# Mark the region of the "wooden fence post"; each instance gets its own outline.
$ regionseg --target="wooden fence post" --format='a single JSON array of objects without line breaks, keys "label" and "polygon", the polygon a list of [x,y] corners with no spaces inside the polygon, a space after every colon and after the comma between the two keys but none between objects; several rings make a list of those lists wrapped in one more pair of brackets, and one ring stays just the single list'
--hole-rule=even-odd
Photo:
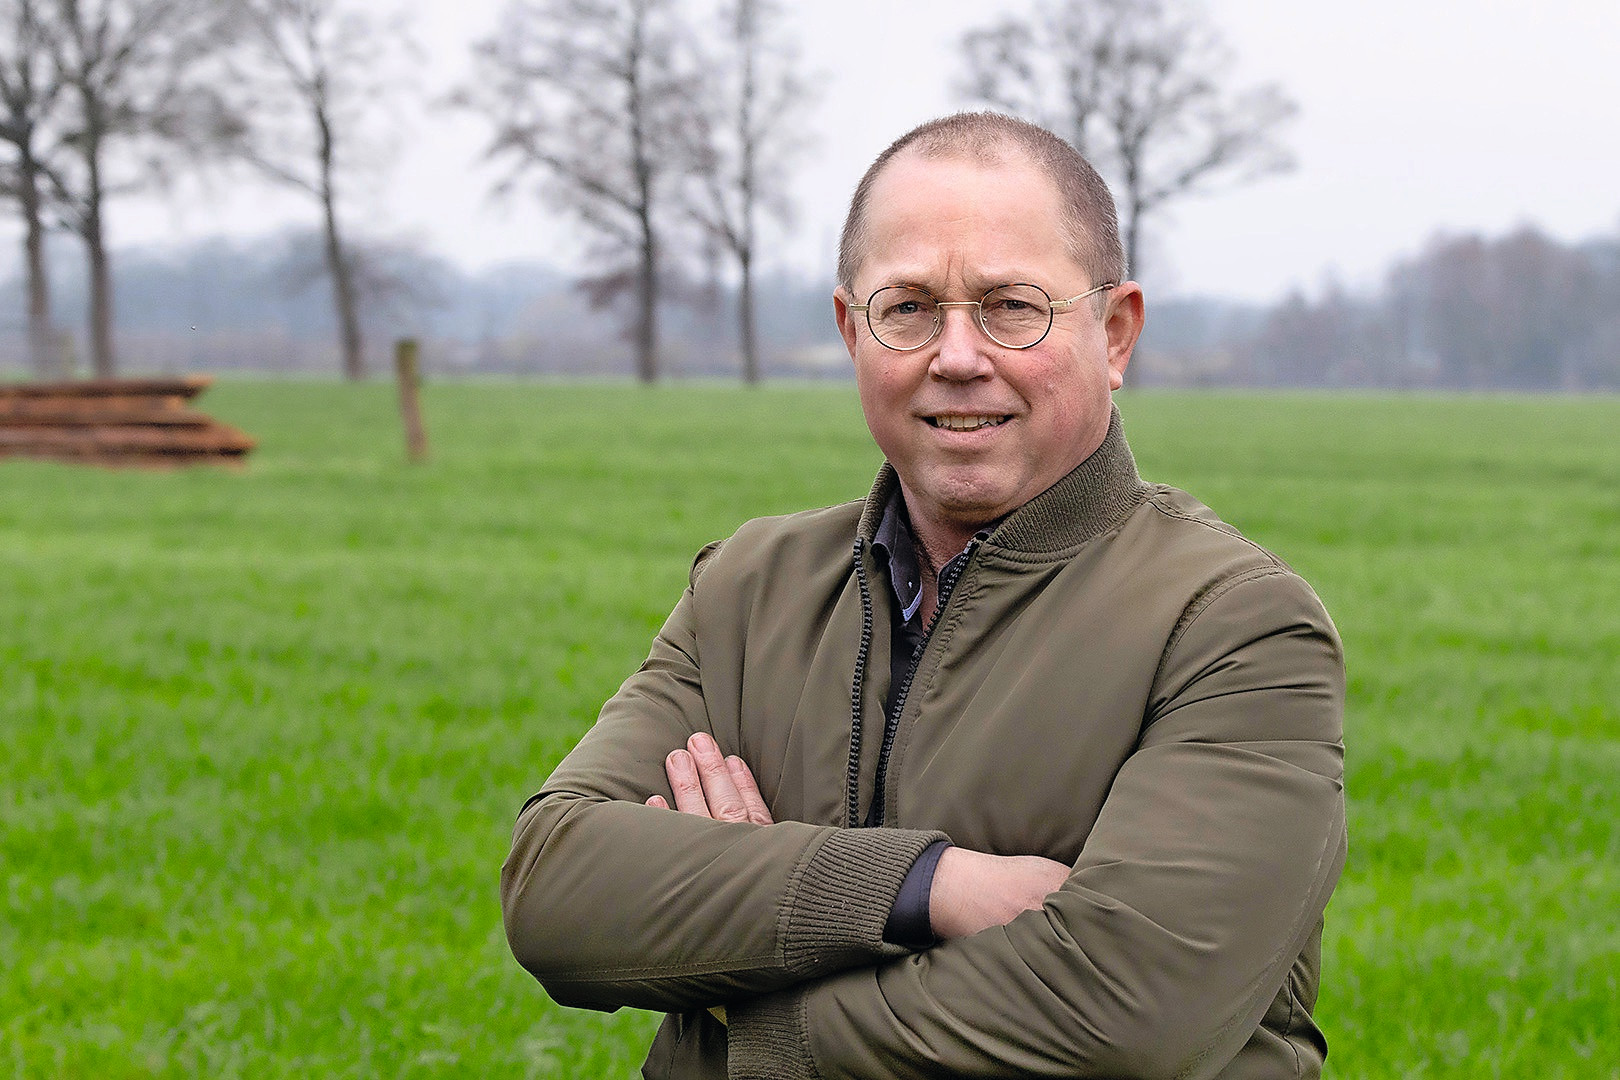
[{"label": "wooden fence post", "polygon": [[426,460],[428,449],[427,438],[421,415],[419,397],[420,374],[418,342],[414,339],[401,339],[396,343],[395,364],[408,460],[412,463],[420,463]]}]

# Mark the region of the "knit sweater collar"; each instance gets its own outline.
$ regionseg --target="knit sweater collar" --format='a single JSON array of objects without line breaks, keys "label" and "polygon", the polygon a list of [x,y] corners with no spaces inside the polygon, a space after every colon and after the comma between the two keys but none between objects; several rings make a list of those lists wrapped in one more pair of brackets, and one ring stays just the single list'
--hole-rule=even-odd
[{"label": "knit sweater collar", "polygon": [[[1067,475],[1002,519],[992,530],[986,543],[1010,552],[1037,555],[1061,552],[1079,545],[1118,526],[1144,500],[1148,487],[1141,479],[1123,433],[1118,407],[1113,409],[1105,438],[1095,451]],[[898,490],[899,480],[892,466],[885,461],[868,496],[858,527],[859,539],[869,542],[874,538],[886,504]]]}]

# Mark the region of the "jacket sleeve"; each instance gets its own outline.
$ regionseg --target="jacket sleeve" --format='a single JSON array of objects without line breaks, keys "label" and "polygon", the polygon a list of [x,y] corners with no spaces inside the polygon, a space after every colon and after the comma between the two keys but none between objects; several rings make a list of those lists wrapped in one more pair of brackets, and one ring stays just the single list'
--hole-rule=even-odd
[{"label": "jacket sleeve", "polygon": [[1038,911],[1026,912],[1003,927],[729,1007],[730,1076],[737,1078],[953,1077],[1208,1077],[1220,1072],[1249,1038],[1318,923],[1346,856],[1341,743],[1343,664],[1337,635],[1308,585],[1279,567],[1266,567],[1213,589],[1188,609],[1165,651],[1139,745],[1123,764],[1069,879]]},{"label": "jacket sleeve", "polygon": [[[744,995],[758,994],[903,952],[881,941],[882,928],[905,874],[920,853],[943,834],[909,830],[846,830],[787,821],[768,826],[720,822],[642,804],[651,793],[670,795],[662,761],[694,732],[708,729],[689,587],[655,641],[647,660],[604,707],[597,722],[522,811],[500,879],[505,925],[513,953],[560,1004],[606,1009],[629,1006],[669,1011],[701,1008]],[[703,555],[692,576],[696,589]]]}]

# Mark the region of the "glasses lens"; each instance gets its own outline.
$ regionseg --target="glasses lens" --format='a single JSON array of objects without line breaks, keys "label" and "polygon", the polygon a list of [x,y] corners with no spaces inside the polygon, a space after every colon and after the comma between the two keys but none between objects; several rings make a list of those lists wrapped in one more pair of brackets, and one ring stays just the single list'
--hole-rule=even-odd
[{"label": "glasses lens", "polygon": [[919,290],[901,286],[891,286],[877,290],[869,300],[868,320],[871,330],[880,343],[892,349],[905,350],[917,348],[926,343],[934,333],[938,316],[938,310],[934,298]]},{"label": "glasses lens", "polygon": [[1041,340],[1050,328],[1052,317],[1051,298],[1038,287],[1026,284],[1014,284],[994,288],[982,298],[980,309],[983,328],[992,339],[1005,346],[1018,348],[1031,346]]}]

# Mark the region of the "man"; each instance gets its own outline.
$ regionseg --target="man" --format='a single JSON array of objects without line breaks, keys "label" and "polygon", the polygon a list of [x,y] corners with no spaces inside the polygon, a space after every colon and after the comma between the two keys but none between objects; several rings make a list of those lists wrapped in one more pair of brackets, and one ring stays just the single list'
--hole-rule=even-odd
[{"label": "man", "polygon": [[643,1071],[649,1077],[1293,1077],[1318,1075],[1326,1046],[1313,1021],[1322,913],[1344,859],[1341,650],[1330,620],[1305,582],[1181,491],[1140,481],[1111,402],[1144,321],[1141,289],[1127,281],[1108,189],[1071,147],[1042,129],[996,114],[963,114],[922,125],[881,155],[856,190],[844,234],[834,306],[871,432],[888,461],[865,502],[750,523],[698,556],[686,591],[640,667],[521,814],[501,886],[513,952],[561,1004],[610,1009],[627,1005],[669,1012]]}]

